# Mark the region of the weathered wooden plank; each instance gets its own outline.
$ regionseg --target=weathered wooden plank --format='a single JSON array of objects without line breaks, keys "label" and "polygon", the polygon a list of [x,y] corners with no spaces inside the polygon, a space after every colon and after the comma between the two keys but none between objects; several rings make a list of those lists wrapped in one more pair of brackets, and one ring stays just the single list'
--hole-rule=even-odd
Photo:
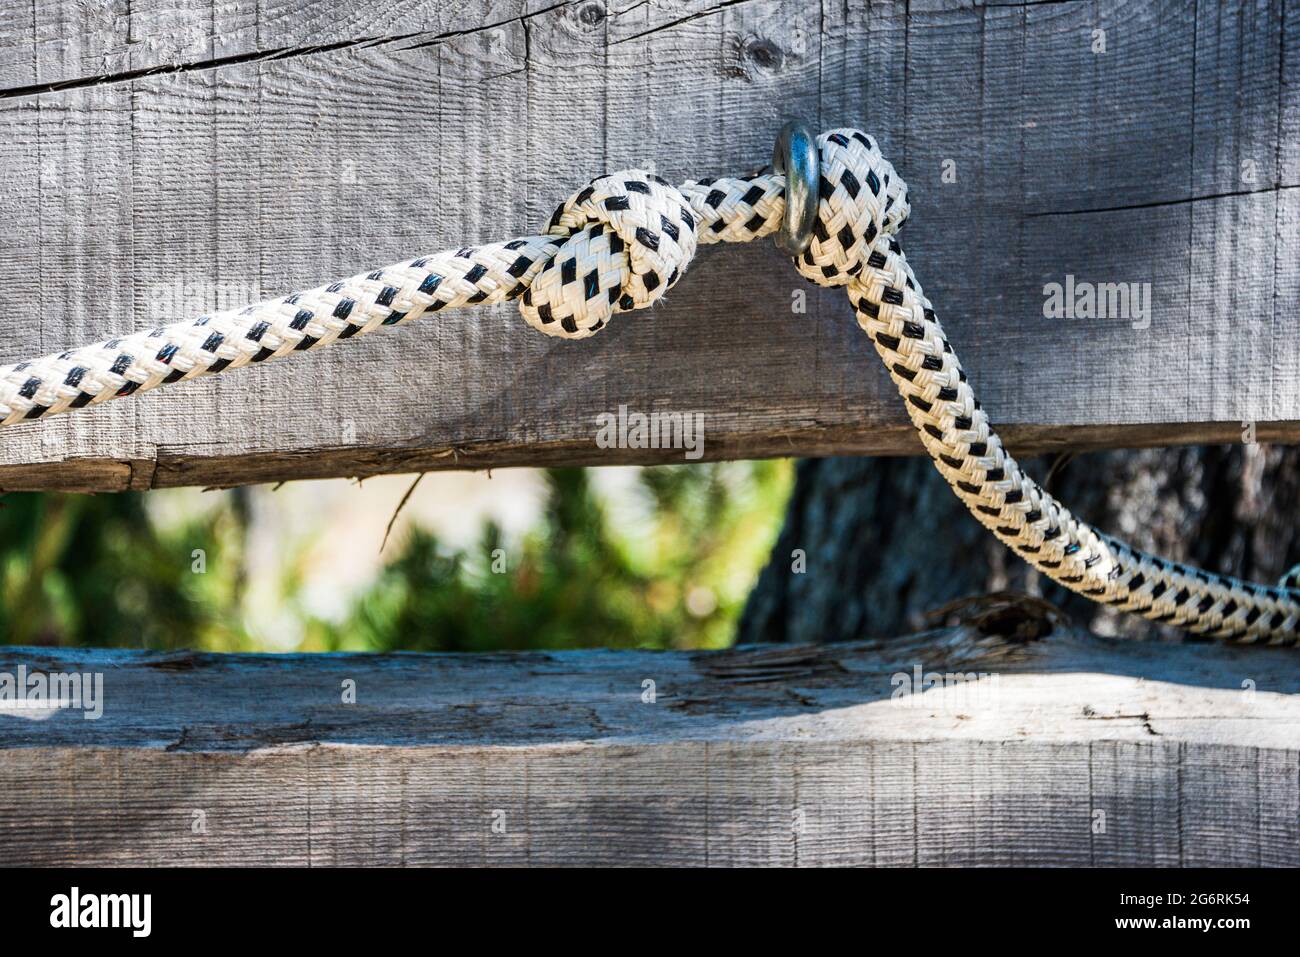
[{"label": "weathered wooden plank", "polygon": [[[233,656],[85,650],[0,648],[0,674],[102,674],[102,717],[87,721],[75,710],[0,710],[0,864],[231,864],[1158,865],[1300,865],[1300,679],[1288,650],[1114,642],[1067,632],[1021,644],[961,627],[882,642],[692,653],[586,652],[474,655]],[[918,675],[941,677],[928,691],[915,681]]]},{"label": "weathered wooden plank", "polygon": [[[1279,1],[1192,6],[1179,0],[994,6],[944,2],[808,4],[787,0],[626,4],[422,0],[396,8],[369,0],[235,4],[59,0],[33,8],[0,2],[0,306],[0,360],[6,361],[297,288],[433,249],[537,230],[562,195],[601,171],[649,161],[669,179],[748,169],[767,160],[773,131],[787,115],[871,128],[911,184],[915,212],[903,241],[994,419],[1015,449],[1239,440],[1247,421],[1269,442],[1300,438],[1300,259],[1297,255],[1298,14]],[[596,417],[618,408],[705,413],[705,457],[917,451],[895,393],[839,293],[805,287],[771,247],[705,250],[669,303],[581,343],[554,342],[527,329],[509,307],[449,314],[377,337],[8,431],[0,450],[0,488],[143,488],[464,466],[675,461],[681,450],[598,449]],[[1044,320],[1044,287],[1077,281],[1150,283],[1149,316]],[[795,294],[808,293],[807,314],[791,311]]]}]

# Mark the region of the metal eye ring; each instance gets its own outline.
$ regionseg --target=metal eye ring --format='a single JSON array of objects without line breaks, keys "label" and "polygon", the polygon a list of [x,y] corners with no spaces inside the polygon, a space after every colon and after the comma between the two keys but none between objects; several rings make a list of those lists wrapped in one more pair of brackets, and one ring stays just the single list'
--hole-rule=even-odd
[{"label": "metal eye ring", "polygon": [[772,165],[775,172],[786,175],[785,208],[782,224],[775,235],[776,246],[789,256],[796,257],[806,250],[812,239],[812,229],[818,209],[818,187],[820,176],[820,159],[814,135],[806,124],[796,119],[784,124],[778,134],[773,153]]}]

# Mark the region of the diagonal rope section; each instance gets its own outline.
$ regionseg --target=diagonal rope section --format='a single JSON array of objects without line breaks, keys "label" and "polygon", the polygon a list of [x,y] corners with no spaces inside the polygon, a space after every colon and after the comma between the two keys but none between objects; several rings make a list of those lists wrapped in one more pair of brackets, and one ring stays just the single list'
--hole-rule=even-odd
[{"label": "diagonal rope section", "polygon": [[[579,340],[597,333],[618,313],[650,307],[681,279],[700,244],[751,241],[778,231],[785,211],[786,176],[774,173],[691,181],[678,188],[645,171],[631,170],[598,177],[559,206],[542,235],[423,256],[294,295],[107,340],[101,343],[0,368],[0,425],[36,419],[157,387],[328,345],[453,307],[516,300],[526,322],[546,334]],[[1029,477],[1001,445],[896,238],[909,213],[906,185],[867,134],[841,128],[818,136],[819,196],[810,245],[794,262],[801,275],[822,286],[844,286],[861,325],[876,347],[935,466],[970,512],[1002,542],[1049,578],[1098,602],[1224,641],[1292,645],[1300,644],[1300,565],[1286,574],[1278,587],[1267,587],[1181,565],[1138,551],[1080,521]]]}]

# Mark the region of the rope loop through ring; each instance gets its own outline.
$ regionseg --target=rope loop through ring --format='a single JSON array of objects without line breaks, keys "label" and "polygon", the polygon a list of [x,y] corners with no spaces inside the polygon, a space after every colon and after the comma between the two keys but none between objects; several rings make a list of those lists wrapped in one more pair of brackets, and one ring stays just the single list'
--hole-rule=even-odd
[{"label": "rope loop through ring", "polygon": [[845,285],[861,273],[878,236],[893,237],[909,215],[906,184],[881,153],[873,137],[856,129],[844,128],[830,131],[817,138],[820,161],[817,214],[812,227],[812,240],[794,264],[802,276],[818,284],[827,287]]}]

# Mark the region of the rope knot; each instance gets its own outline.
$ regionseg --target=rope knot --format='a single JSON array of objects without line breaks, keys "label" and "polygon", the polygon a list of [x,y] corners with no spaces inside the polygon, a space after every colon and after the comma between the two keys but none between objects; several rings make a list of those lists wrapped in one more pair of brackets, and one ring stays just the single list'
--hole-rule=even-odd
[{"label": "rope knot", "polygon": [[696,220],[685,197],[673,186],[646,171],[630,170],[599,177],[560,204],[548,225],[546,235],[565,237],[554,257],[535,278],[520,301],[520,310],[527,323],[546,334],[575,339],[590,336],[602,328],[614,313],[643,308],[658,300],[683,275],[697,248]]},{"label": "rope knot", "polygon": [[824,286],[845,285],[859,274],[880,237],[893,238],[910,213],[906,184],[880,152],[874,138],[856,129],[842,128],[823,133],[817,140],[820,160],[819,202],[810,245],[795,261],[796,268],[805,278]]}]

